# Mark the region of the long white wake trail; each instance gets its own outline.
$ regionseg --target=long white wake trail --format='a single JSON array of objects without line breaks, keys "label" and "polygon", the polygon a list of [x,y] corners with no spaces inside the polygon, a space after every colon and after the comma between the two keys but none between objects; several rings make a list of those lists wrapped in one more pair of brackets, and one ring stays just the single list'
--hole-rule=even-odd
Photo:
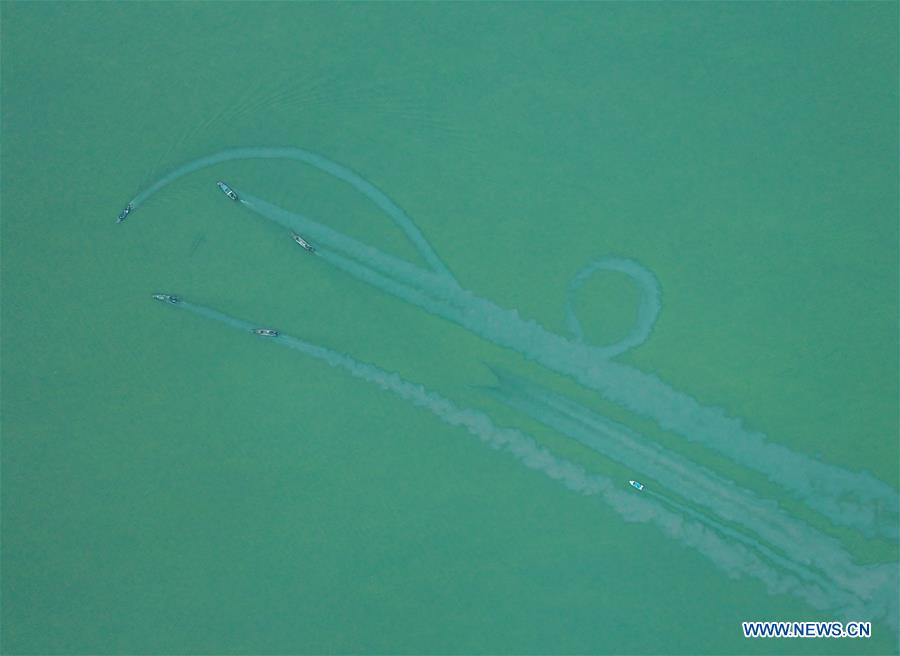
[{"label": "long white wake trail", "polygon": [[383,211],[405,234],[433,270],[448,279],[455,282],[451,272],[441,260],[407,214],[379,188],[348,167],[333,161],[317,153],[297,147],[276,147],[255,146],[229,149],[193,160],[178,167],[154,182],[135,197],[130,204],[135,210],[153,195],[180,178],[200,170],[229,161],[252,159],[281,159],[297,161],[310,165],[348,184],[370,200]]},{"label": "long white wake trail", "polygon": [[[661,306],[658,282],[651,272],[636,262],[623,258],[599,258],[576,275],[566,293],[566,320],[575,340],[557,335],[531,320],[461,288],[408,215],[378,187],[349,168],[311,151],[292,147],[245,147],[224,151],[188,162],[155,182],[131,201],[135,208],[169,184],[186,175],[223,162],[245,159],[284,159],[303,162],[346,183],[369,199],[402,229],[432,270],[427,271],[359,243],[304,216],[281,209],[242,192],[248,208],[273,221],[316,233],[316,238],[335,251],[326,260],[376,287],[456,323],[487,340],[517,352],[598,392],[603,398],[657,423],[661,428],[723,454],[735,462],[759,472],[838,525],[854,528],[868,537],[885,537],[897,541],[900,528],[900,497],[898,491],[866,472],[857,472],[816,460],[768,439],[766,435],[743,426],[742,421],[677,390],[658,377],[610,359],[647,340]],[[637,324],[628,336],[615,345],[599,347],[582,342],[583,330],[574,311],[574,296],[590,275],[603,270],[627,274],[642,292]]]},{"label": "long white wake trail", "polygon": [[[656,444],[623,425],[608,419],[573,401],[514,375],[494,369],[500,387],[487,389],[495,398],[626,467],[644,480],[651,480],[654,489],[665,490],[705,510],[704,517],[719,530],[749,546],[774,563],[819,586],[830,597],[833,607],[845,607],[847,599],[855,599],[879,617],[888,617],[897,605],[891,601],[898,584],[898,565],[862,566],[856,563],[840,542],[816,529],[771,501],[762,499],[752,492],[694,462]],[[687,515],[696,511],[682,504],[677,507]],[[677,505],[670,495],[667,502]]]},{"label": "long white wake trail", "polygon": [[601,258],[589,264],[575,277],[567,292],[567,323],[577,339],[583,333],[573,309],[573,294],[597,271],[614,271],[630,276],[641,292],[638,320],[628,336],[612,346],[598,347],[570,340],[464,289],[449,285],[433,274],[378,251],[301,214],[287,211],[241,190],[245,206],[261,216],[308,235],[326,247],[345,254],[325,259],[357,278],[430,312],[453,322],[494,343],[513,350],[553,371],[571,376],[585,386],[599,392],[606,399],[657,422],[659,426],[728,456],[734,461],[760,472],[836,524],[857,528],[866,535],[897,539],[900,499],[894,489],[865,472],[851,472],[837,466],[815,460],[779,444],[770,443],[763,434],[745,429],[739,420],[727,416],[721,409],[705,406],[685,393],[679,392],[655,376],[610,359],[643,342],[649,335],[660,309],[660,291],[654,275],[635,261],[622,258]]},{"label": "long white wake trail", "polygon": [[[284,334],[263,340],[286,347],[342,370],[359,379],[376,385],[419,407],[427,410],[449,425],[462,428],[486,445],[509,454],[525,466],[558,481],[574,492],[587,496],[596,496],[627,521],[653,524],[670,538],[699,552],[732,577],[749,577],[761,581],[770,593],[792,594],[819,609],[837,613],[846,618],[876,617],[870,604],[852,595],[837,591],[818,576],[784,561],[779,555],[750,543],[740,534],[685,506],[655,493],[640,494],[615,483],[608,477],[587,472],[581,467],[554,454],[520,430],[499,427],[483,412],[458,406],[446,397],[392,373],[321,346]],[[182,309],[249,334],[260,325],[229,316],[216,310],[181,300],[170,307]]]}]

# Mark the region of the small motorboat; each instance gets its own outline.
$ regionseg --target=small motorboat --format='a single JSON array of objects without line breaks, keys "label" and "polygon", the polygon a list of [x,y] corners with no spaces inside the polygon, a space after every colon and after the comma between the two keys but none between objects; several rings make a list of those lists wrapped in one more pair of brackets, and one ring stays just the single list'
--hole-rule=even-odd
[{"label": "small motorboat", "polygon": [[277,330],[265,328],[258,328],[253,330],[253,333],[260,336],[277,337],[279,334]]},{"label": "small motorboat", "polygon": [[629,484],[633,487],[638,490],[643,490],[645,486],[641,483],[637,481],[633,480],[629,480]]},{"label": "small motorboat", "polygon": [[117,224],[123,222],[127,217],[134,209],[133,203],[129,202],[125,207],[120,213],[117,218],[116,222]]},{"label": "small motorboat", "polygon": [[292,239],[305,250],[312,253],[316,253],[316,249],[300,235],[292,231]]},{"label": "small motorboat", "polygon": [[221,191],[227,196],[234,201],[239,201],[240,199],[236,192],[225,183],[222,181],[218,181],[216,184]]},{"label": "small motorboat", "polygon": [[179,298],[173,295],[157,293],[152,295],[153,298],[157,300],[162,302],[166,302],[176,304],[180,302]]}]

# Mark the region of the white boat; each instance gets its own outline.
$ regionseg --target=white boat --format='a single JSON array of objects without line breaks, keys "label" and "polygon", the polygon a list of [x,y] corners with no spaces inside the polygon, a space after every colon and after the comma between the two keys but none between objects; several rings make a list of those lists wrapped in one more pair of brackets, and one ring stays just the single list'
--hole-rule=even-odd
[{"label": "white boat", "polygon": [[292,239],[305,250],[312,253],[316,253],[316,249],[307,241],[300,235],[292,231]]},{"label": "white boat", "polygon": [[227,184],[222,181],[218,181],[216,184],[221,191],[232,200],[236,201],[240,200],[238,196],[234,190],[230,188]]},{"label": "white boat", "polygon": [[643,490],[645,486],[641,483],[637,481],[633,480],[629,480],[630,485],[638,490]]},{"label": "white boat", "polygon": [[116,222],[117,224],[123,222],[127,217],[134,209],[133,203],[129,202],[123,210],[119,214]]}]

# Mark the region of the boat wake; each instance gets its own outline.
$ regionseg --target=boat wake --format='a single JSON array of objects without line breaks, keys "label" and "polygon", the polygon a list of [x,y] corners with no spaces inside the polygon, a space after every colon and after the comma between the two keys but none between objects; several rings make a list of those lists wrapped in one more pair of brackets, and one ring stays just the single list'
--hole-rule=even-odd
[{"label": "boat wake", "polygon": [[[656,376],[612,359],[648,340],[661,308],[661,291],[655,275],[640,263],[628,258],[602,256],[578,271],[566,290],[566,321],[571,337],[560,335],[462,287],[409,217],[389,196],[356,172],[309,150],[281,147],[251,147],[228,150],[188,162],[153,183],[129,202],[130,212],[142,206],[152,195],[184,176],[223,162],[244,159],[287,159],[305,163],[344,182],[378,206],[404,232],[429,268],[422,268],[360,242],[302,214],[281,208],[244,190],[227,186],[226,194],[257,215],[280,225],[330,266],[575,381],[637,417],[652,420],[660,430],[716,452],[743,467],[760,474],[836,526],[851,529],[868,538],[898,540],[900,497],[895,489],[866,472],[857,472],[811,458],[744,426],[742,421],[675,388]],[[849,620],[876,618],[898,631],[898,563],[860,565],[837,538],[823,532],[776,503],[677,452],[663,448],[649,437],[553,391],[503,371],[495,371],[498,384],[486,391],[491,397],[636,473],[649,485],[640,492],[555,455],[521,431],[497,426],[484,411],[462,408],[442,396],[371,365],[274,330],[271,341],[342,369],[429,411],[447,423],[463,428],[491,447],[506,451],[526,466],[553,477],[577,493],[599,497],[627,521],[652,523],[669,537],[698,551],[730,576],[746,576],[762,581],[772,594],[790,593],[819,610],[833,612]],[[635,324],[623,339],[608,345],[587,344],[575,310],[575,296],[590,277],[604,271],[627,275],[642,293]],[[248,332],[260,326],[181,300],[171,305]]]}]

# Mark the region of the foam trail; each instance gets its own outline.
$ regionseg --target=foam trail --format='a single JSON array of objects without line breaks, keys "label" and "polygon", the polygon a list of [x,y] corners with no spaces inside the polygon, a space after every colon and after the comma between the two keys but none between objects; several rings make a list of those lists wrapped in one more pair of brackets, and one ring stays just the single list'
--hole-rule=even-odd
[{"label": "foam trail", "polygon": [[288,229],[300,233],[314,242],[320,251],[322,245],[344,253],[381,273],[401,280],[416,281],[418,287],[425,287],[431,290],[433,296],[443,298],[452,298],[459,287],[455,282],[437,274],[424,270],[410,263],[379,251],[339,232],[298,213],[289,212],[237,189],[243,205],[255,213]]},{"label": "foam trail", "polygon": [[[794,573],[790,576],[781,575],[778,583],[766,584],[770,592],[788,592],[808,602],[814,607],[832,612],[845,621],[854,621],[864,617],[883,623],[900,639],[900,625],[900,601],[896,592],[900,574],[896,563],[871,566],[856,566],[856,573],[860,578],[869,582],[868,589],[863,594],[825,579],[830,572],[815,573],[804,565],[789,559],[773,551],[767,546],[667,496],[646,487],[642,493],[711,529],[740,543],[782,569]],[[871,585],[874,580],[878,585]]]},{"label": "foam trail", "polygon": [[815,460],[777,444],[769,443],[765,435],[747,428],[720,409],[703,405],[688,395],[677,391],[656,377],[627,366],[614,363],[608,359],[640,344],[650,333],[660,303],[654,275],[636,263],[618,258],[602,258],[577,275],[567,289],[567,322],[577,338],[582,332],[573,308],[573,295],[594,270],[618,270],[631,276],[643,291],[638,323],[628,337],[613,346],[597,348],[563,339],[537,324],[460,289],[414,224],[383,192],[350,169],[310,151],[289,147],[246,147],[221,152],[186,163],[150,186],[132,201],[134,208],[176,179],[203,168],[234,159],[281,158],[304,162],[353,186],[380,207],[404,231],[425,259],[442,278],[414,268],[401,271],[381,253],[372,248],[368,263],[379,262],[394,269],[408,287],[418,287],[459,308],[452,319],[478,335],[512,349],[601,393],[603,397],[640,415],[653,419],[659,426],[715,450],[741,464],[756,469],[835,523],[856,528],[866,535],[898,539],[900,499],[895,489],[865,472],[854,472]]},{"label": "foam trail", "polygon": [[[497,428],[487,415],[478,411],[459,408],[449,399],[372,365],[360,362],[348,356],[288,335],[281,334],[276,338],[265,338],[266,340],[292,349],[346,371],[355,377],[375,384],[420,407],[426,408],[448,424],[462,427],[493,448],[506,450],[528,467],[541,471],[550,477],[560,481],[571,490],[587,495],[597,494],[613,486],[610,480],[588,474],[575,464],[556,457],[529,437],[516,430]],[[235,318],[210,308],[182,300],[170,307],[183,309],[250,334],[259,325]]]},{"label": "foam trail", "polygon": [[[368,264],[401,283],[384,284],[385,277],[367,275],[365,267],[356,267],[351,275],[458,324],[491,342],[512,349],[552,370],[570,376],[582,384],[601,393],[604,398],[654,421],[662,428],[703,445],[761,473],[836,524],[852,527],[868,535],[898,539],[900,499],[895,489],[865,472],[854,472],[810,458],[781,445],[769,443],[763,434],[744,428],[739,420],[727,416],[721,409],[703,405],[654,376],[609,359],[637,345],[649,336],[659,310],[659,289],[654,276],[637,262],[620,258],[602,258],[585,267],[570,287],[570,296],[597,270],[616,270],[632,277],[643,293],[637,324],[625,339],[608,347],[597,347],[567,339],[467,291],[450,286],[429,273],[385,255],[301,215],[279,208],[242,191],[246,206],[265,218],[315,234],[322,242]],[[575,315],[570,303],[567,310],[571,318]],[[581,331],[577,320],[569,326]],[[421,300],[425,295],[434,298],[426,303]]]},{"label": "foam trail", "polygon": [[[290,212],[238,189],[242,202],[248,209],[291,230],[302,233],[317,242],[338,250],[381,273],[398,279],[409,285],[425,289],[436,298],[463,306],[472,301],[456,284],[362,243],[299,213]],[[648,338],[661,308],[659,285],[652,273],[634,261],[622,258],[607,257],[590,262],[570,284],[566,309],[567,321],[574,332],[578,333],[579,341],[583,341],[581,326],[573,307],[574,294],[595,273],[603,270],[623,273],[634,280],[642,293],[635,326],[627,336],[612,346],[598,348],[598,357],[609,358],[638,346]]]},{"label": "foam trail", "polygon": [[[289,228],[308,235],[320,244],[341,251],[350,257],[367,264],[373,269],[398,281],[409,289],[413,288],[438,300],[447,308],[455,308],[442,316],[496,343],[518,350],[527,356],[535,346],[542,352],[579,360],[591,355],[599,361],[605,361],[635,346],[642,335],[648,336],[656,317],[656,312],[646,312],[641,315],[642,321],[624,339],[610,346],[598,347],[575,342],[550,332],[536,322],[521,319],[516,311],[506,310],[465,290],[449,285],[432,274],[356,241],[303,215],[287,211],[254,196],[242,190],[238,190],[246,207],[261,216]],[[618,258],[606,257],[591,264],[596,269],[604,268],[623,272],[632,276],[651,300],[645,304],[652,305],[654,297],[658,305],[658,287],[654,282],[649,289],[643,286],[648,279],[655,280],[650,272],[634,261]],[[377,286],[374,278],[363,278],[363,269],[357,269],[355,275]],[[398,287],[381,289],[393,294]],[[633,276],[639,270],[643,275]]]},{"label": "foam trail", "polygon": [[[790,593],[818,609],[835,612],[846,618],[870,617],[875,620],[888,619],[875,614],[870,604],[844,593],[823,586],[804,573],[802,580],[785,568],[779,570],[757,553],[758,549],[746,547],[737,533],[672,500],[664,500],[680,512],[674,512],[661,503],[660,495],[632,493],[605,476],[587,473],[582,467],[555,455],[519,430],[499,427],[485,414],[477,410],[462,408],[443,396],[377,367],[303,340],[283,334],[276,338],[264,338],[270,342],[287,347],[343,370],[357,378],[374,384],[430,412],[449,425],[461,427],[490,447],[507,452],[525,466],[560,482],[571,490],[586,496],[597,496],[628,522],[652,523],[668,537],[696,550],[733,578],[747,576],[760,580],[771,594]],[[180,308],[247,333],[259,326],[199,305],[182,301],[169,307]],[[777,564],[782,564],[778,557],[763,553]]]},{"label": "foam trail", "polygon": [[667,489],[696,505],[707,509],[721,520],[736,524],[753,533],[768,546],[752,539],[753,546],[759,550],[767,549],[767,557],[774,558],[771,546],[796,566],[817,569],[835,584],[861,598],[869,598],[876,588],[897,585],[894,576],[879,580],[856,564],[837,540],[818,531],[801,520],[789,515],[775,503],[760,499],[750,491],[742,488],[703,467],[648,441],[624,426],[600,416],[573,401],[506,373],[495,371],[501,385],[492,395],[503,402],[588,447],[653,480],[657,487]]},{"label": "foam trail", "polygon": [[830,572],[815,573],[804,565],[788,559],[755,540],[749,539],[741,533],[673,499],[645,487],[644,493],[706,526],[747,546],[749,550],[759,553],[774,564],[797,575],[784,577],[780,589],[768,584],[770,591],[788,592],[808,602],[814,607],[832,612],[845,621],[866,617],[885,624],[896,636],[899,642],[900,606],[897,591],[900,572],[896,563],[867,566],[856,566],[856,573],[864,582],[862,594],[858,591],[825,579]]},{"label": "foam trail", "polygon": [[630,260],[618,258],[605,258],[590,263],[581,269],[573,278],[567,287],[565,312],[567,328],[579,343],[584,341],[583,329],[574,308],[576,292],[598,271],[612,271],[624,273],[637,283],[642,292],[635,329],[623,340],[619,343],[623,349],[629,350],[645,342],[649,337],[661,309],[659,284],[654,275],[645,268]]},{"label": "foam trail", "polygon": [[757,552],[774,564],[792,572],[804,580],[813,583],[822,591],[829,590],[832,596],[844,594],[833,590],[833,585],[825,581],[821,576],[777,553],[765,545],[726,525],[672,498],[645,487],[642,492],[656,499],[663,504],[686,516],[690,517],[723,535],[743,544],[751,550]]},{"label": "foam trail", "polygon": [[311,151],[294,147],[244,147],[226,150],[190,161],[175,169],[153,183],[141,192],[130,202],[135,210],[153,195],[168,185],[185,176],[205,168],[229,161],[248,159],[284,159],[303,162],[347,183],[374,203],[404,232],[416,249],[434,271],[455,283],[452,273],[441,260],[407,214],[382,191],[376,186],[349,168]]}]

